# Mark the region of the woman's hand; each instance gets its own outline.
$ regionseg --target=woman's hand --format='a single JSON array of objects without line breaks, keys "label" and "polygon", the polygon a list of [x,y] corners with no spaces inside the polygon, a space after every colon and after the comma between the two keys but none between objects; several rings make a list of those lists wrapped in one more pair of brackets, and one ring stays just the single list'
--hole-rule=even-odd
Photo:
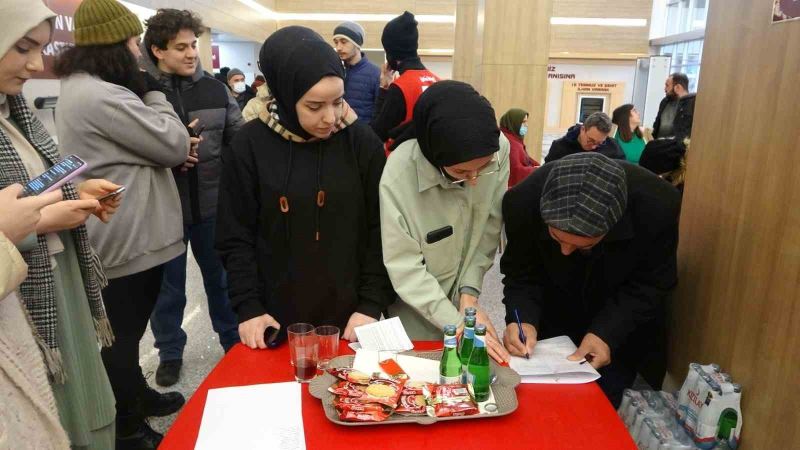
[{"label": "woman's hand", "polygon": [[[117,190],[122,187],[104,179],[91,179],[80,183],[77,187],[79,194],[80,200],[98,199]],[[122,200],[122,194],[118,194],[99,202],[99,207],[92,213],[105,223],[110,222],[111,218],[121,204]]]},{"label": "woman's hand", "polygon": [[87,199],[85,200],[69,200],[63,201],[44,207],[41,211],[41,218],[36,227],[37,234],[43,234],[72,229],[84,224],[88,217],[100,207],[100,203],[95,199]]}]

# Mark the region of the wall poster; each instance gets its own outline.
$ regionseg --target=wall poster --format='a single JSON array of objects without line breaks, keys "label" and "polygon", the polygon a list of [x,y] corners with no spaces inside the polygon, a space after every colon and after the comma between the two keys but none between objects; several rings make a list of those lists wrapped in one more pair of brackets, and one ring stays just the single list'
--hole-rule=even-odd
[{"label": "wall poster", "polygon": [[800,0],[773,0],[772,24],[788,21],[796,20],[800,19]]}]

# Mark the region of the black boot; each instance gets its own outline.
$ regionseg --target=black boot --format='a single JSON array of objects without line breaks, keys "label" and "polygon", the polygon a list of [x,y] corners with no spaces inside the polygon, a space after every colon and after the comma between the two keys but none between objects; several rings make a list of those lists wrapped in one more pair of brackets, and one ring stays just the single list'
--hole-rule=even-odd
[{"label": "black boot", "polygon": [[180,373],[182,366],[182,359],[163,361],[161,361],[156,372],[156,382],[159,386],[166,387],[176,384],[180,378]]},{"label": "black boot", "polygon": [[156,450],[164,436],[153,430],[145,420],[138,414],[123,416],[117,416],[116,421],[116,450]]},{"label": "black boot", "polygon": [[181,393],[177,392],[160,393],[147,386],[140,395],[136,402],[136,410],[144,417],[150,417],[154,416],[159,417],[170,415],[178,411],[185,404],[185,398]]}]

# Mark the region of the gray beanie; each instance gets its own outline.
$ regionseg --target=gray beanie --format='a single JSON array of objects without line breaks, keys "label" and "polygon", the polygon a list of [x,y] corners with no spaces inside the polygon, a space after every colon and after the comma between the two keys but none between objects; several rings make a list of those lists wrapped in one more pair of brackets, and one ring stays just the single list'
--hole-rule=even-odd
[{"label": "gray beanie", "polygon": [[229,81],[232,77],[236,75],[240,75],[244,76],[244,73],[240,70],[236,68],[232,68],[227,74],[227,80]]},{"label": "gray beanie", "polygon": [[543,222],[561,231],[585,237],[596,237],[604,235],[619,221],[625,211],[627,200],[626,176],[623,168],[617,163],[603,155],[596,152],[581,152],[563,158],[555,162],[544,184],[540,204],[540,210]]},{"label": "gray beanie", "polygon": [[365,32],[362,26],[355,22],[348,22],[350,21],[339,24],[334,31],[334,38],[344,38],[350,40],[359,48],[364,44]]}]

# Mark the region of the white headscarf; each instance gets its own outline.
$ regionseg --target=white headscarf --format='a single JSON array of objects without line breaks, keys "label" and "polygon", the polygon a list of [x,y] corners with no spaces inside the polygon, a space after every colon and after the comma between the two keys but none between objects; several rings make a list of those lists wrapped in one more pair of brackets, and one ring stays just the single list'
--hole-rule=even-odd
[{"label": "white headscarf", "polygon": [[[52,18],[57,15],[47,7],[42,0],[3,0],[0,4],[0,30],[4,30],[0,35],[0,59],[2,59],[15,43],[30,31],[44,21]],[[5,94],[0,92],[0,113],[4,117],[8,117],[8,107]]]}]

